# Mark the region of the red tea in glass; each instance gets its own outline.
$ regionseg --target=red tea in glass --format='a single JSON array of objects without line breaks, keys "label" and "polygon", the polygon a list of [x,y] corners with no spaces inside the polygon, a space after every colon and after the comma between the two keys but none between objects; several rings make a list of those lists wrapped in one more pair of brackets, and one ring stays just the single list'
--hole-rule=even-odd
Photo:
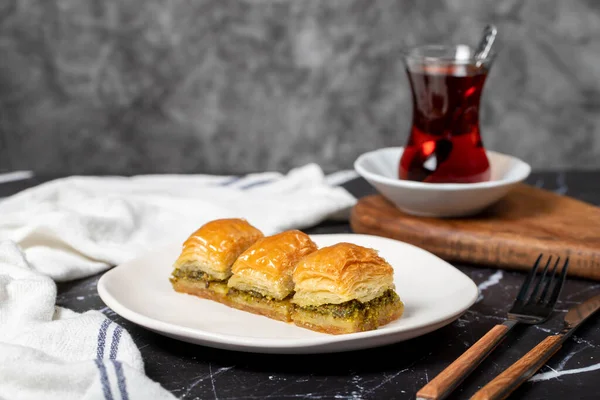
[{"label": "red tea in glass", "polygon": [[425,46],[413,49],[405,55],[405,62],[413,99],[413,114],[411,131],[399,164],[399,178],[409,180],[433,183],[475,183],[489,180],[491,174],[489,162],[481,139],[479,123],[479,108],[483,87],[492,61],[491,57],[478,64],[472,59],[473,51],[467,46]]}]

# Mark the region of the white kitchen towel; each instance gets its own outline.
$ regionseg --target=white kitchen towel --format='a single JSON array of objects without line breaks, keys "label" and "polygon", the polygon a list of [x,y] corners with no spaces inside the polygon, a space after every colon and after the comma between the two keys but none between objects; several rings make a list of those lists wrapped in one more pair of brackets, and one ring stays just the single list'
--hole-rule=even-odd
[{"label": "white kitchen towel", "polygon": [[145,375],[141,355],[128,333],[97,311],[89,311],[81,314],[56,306],[56,286],[53,280],[31,268],[17,245],[9,241],[0,242],[0,399],[7,400],[71,400],[93,399],[118,400],[157,400],[176,399],[173,395]]},{"label": "white kitchen towel", "polygon": [[19,244],[33,268],[57,281],[64,281],[90,276],[135,257],[150,249],[172,242],[183,242],[186,237],[207,221],[218,218],[237,217],[245,218],[268,235],[288,229],[303,229],[348,211],[357,200],[345,190],[329,182],[340,181],[340,175],[326,177],[318,165],[310,164],[283,174],[271,172],[253,174],[243,177],[200,175],[149,175],[130,177],[84,177],[78,176],[55,180],[26,190],[0,201],[0,240],[11,240]]}]

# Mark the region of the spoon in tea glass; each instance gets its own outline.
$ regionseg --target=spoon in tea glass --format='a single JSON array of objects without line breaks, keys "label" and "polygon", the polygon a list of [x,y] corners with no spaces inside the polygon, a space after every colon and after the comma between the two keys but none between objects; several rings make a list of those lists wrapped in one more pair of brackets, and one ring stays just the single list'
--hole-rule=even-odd
[{"label": "spoon in tea glass", "polygon": [[474,56],[475,62],[476,67],[480,67],[490,54],[497,35],[497,30],[496,26],[492,24],[487,24],[484,29],[479,43],[475,50]]}]

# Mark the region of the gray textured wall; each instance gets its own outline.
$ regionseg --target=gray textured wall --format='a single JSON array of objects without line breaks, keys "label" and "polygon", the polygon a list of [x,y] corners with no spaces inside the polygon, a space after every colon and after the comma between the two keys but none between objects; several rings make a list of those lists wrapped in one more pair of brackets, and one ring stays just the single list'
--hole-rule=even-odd
[{"label": "gray textured wall", "polygon": [[410,94],[398,50],[404,46],[428,42],[475,42],[484,23],[491,21],[498,25],[502,50],[488,79],[484,93],[482,123],[484,143],[489,149],[515,154],[538,168],[600,168],[600,0],[487,0],[374,0],[0,0],[0,137],[0,168],[26,168],[53,173],[227,172],[286,169],[309,162],[317,162],[327,170],[350,168],[358,153],[379,147],[402,145],[407,137],[411,110]]}]

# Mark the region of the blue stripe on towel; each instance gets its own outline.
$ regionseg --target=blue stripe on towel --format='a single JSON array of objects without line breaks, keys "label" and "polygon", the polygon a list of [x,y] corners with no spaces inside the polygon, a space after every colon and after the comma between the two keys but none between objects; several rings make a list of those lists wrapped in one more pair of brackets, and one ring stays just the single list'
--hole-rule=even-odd
[{"label": "blue stripe on towel", "polygon": [[242,185],[239,188],[243,190],[244,190],[255,187],[265,185],[274,181],[274,179],[267,179],[263,180],[252,182],[248,184]]},{"label": "blue stripe on towel", "polygon": [[116,360],[112,360],[113,363],[117,377],[118,381],[118,386],[121,397],[122,400],[128,400],[128,394],[126,385],[126,381],[121,362],[120,362]]},{"label": "blue stripe on towel", "polygon": [[97,357],[95,361],[100,374],[100,380],[102,387],[105,399],[108,400],[113,400],[106,368],[102,360],[104,353],[106,339],[106,335],[108,328],[112,321],[105,319],[102,323],[99,330],[97,341]]},{"label": "blue stripe on towel", "polygon": [[108,379],[108,376],[106,368],[102,360],[100,359],[96,359],[95,362],[99,371],[100,375],[100,379],[102,386],[103,391],[105,400],[113,400],[113,398],[110,387]]},{"label": "blue stripe on towel", "polygon": [[242,179],[243,178],[239,176],[235,176],[231,178],[230,178],[227,180],[218,184],[218,186],[228,186]]},{"label": "blue stripe on towel", "polygon": [[98,335],[97,343],[97,358],[101,360],[104,356],[104,351],[106,338],[106,334],[109,326],[111,324],[111,320],[105,319],[101,325]]},{"label": "blue stripe on towel", "polygon": [[121,326],[117,325],[113,333],[112,341],[111,345],[109,358],[113,360],[116,358],[117,353],[120,340],[122,332],[122,330]]}]

